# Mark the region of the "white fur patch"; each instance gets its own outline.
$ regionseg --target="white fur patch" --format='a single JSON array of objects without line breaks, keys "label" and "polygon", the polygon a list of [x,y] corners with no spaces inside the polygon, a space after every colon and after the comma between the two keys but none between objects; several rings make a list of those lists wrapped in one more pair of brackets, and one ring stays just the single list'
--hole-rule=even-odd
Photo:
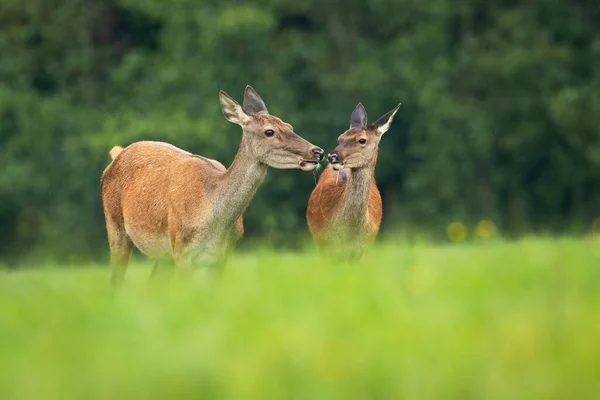
[{"label": "white fur patch", "polygon": [[151,233],[145,232],[141,230],[132,229],[126,225],[125,228],[127,234],[137,248],[148,257],[159,259],[170,255],[172,251],[170,241],[167,235]]},{"label": "white fur patch", "polygon": [[393,119],[398,110],[397,108],[390,116],[385,124],[381,125],[377,130],[380,135],[388,131],[391,125]]}]

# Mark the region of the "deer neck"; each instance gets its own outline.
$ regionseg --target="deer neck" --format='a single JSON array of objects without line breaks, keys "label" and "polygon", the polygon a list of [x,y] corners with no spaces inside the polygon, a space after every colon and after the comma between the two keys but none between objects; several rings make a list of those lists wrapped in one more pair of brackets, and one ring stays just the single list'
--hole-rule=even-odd
[{"label": "deer neck", "polygon": [[243,138],[238,152],[232,164],[223,176],[220,189],[215,202],[215,215],[218,221],[227,226],[232,224],[243,214],[264,178],[267,171],[267,165],[257,160],[252,154]]},{"label": "deer neck", "polygon": [[364,224],[368,217],[367,213],[369,200],[371,181],[374,175],[374,164],[369,166],[360,168],[354,168],[350,170],[349,179],[346,189],[346,194],[340,216],[352,226],[359,226]]}]

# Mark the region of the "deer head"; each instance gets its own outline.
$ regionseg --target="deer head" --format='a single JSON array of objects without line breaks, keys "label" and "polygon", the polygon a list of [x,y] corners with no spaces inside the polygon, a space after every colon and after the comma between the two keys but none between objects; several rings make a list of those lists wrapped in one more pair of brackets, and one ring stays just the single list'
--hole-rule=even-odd
[{"label": "deer head", "polygon": [[242,107],[224,91],[220,91],[220,101],[223,113],[227,120],[242,127],[243,135],[242,144],[251,155],[260,162],[274,168],[283,169],[289,169],[298,168],[304,171],[311,171],[317,168],[319,162],[323,159],[324,151],[320,148],[315,146],[295,133],[292,126],[269,113],[262,99],[252,87],[247,86],[245,90],[243,105]]},{"label": "deer head", "polygon": [[394,117],[400,106],[400,104],[393,109],[382,116],[373,124],[367,126],[367,116],[366,111],[363,105],[359,103],[351,114],[350,128],[338,137],[338,145],[328,156],[328,160],[334,170],[340,170],[344,168],[362,168],[374,164],[377,158],[379,142],[382,136],[389,128]]}]

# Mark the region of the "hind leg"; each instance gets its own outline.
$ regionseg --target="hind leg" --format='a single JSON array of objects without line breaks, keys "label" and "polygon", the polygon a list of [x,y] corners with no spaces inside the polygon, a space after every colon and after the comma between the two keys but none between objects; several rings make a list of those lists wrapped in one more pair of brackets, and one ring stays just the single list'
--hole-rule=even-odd
[{"label": "hind leg", "polygon": [[123,280],[129,261],[131,252],[133,247],[133,243],[127,235],[124,228],[112,222],[107,222],[107,227],[110,250],[111,266],[111,283],[114,285],[119,285]]}]

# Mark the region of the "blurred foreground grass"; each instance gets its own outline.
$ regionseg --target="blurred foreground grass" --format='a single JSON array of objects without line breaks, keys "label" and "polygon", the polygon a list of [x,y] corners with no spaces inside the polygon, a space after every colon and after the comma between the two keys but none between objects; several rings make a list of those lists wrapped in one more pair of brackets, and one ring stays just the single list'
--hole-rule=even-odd
[{"label": "blurred foreground grass", "polygon": [[380,246],[360,265],[325,265],[315,255],[281,254],[264,251],[235,255],[219,284],[198,274],[191,283],[177,281],[148,283],[149,265],[132,265],[119,293],[108,290],[108,268],[43,268],[14,272],[0,272],[0,399],[208,399],[212,398],[269,399],[395,398],[400,399],[588,399],[600,397],[600,244],[587,240],[549,240],[533,239],[509,244],[499,243],[446,246]]}]

